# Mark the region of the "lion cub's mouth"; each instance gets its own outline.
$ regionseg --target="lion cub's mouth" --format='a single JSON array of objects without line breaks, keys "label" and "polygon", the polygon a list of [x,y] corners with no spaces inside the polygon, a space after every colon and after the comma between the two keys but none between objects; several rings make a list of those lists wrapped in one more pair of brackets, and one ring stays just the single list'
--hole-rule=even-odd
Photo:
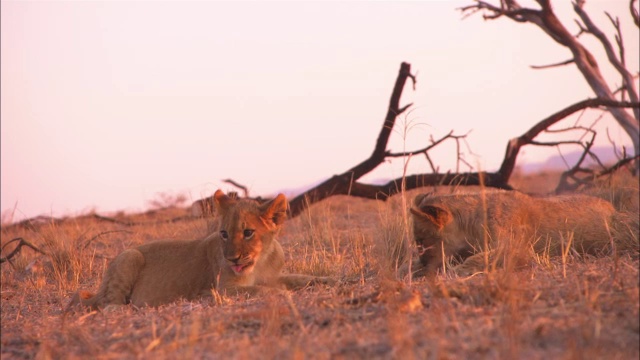
[{"label": "lion cub's mouth", "polygon": [[250,271],[253,269],[254,261],[250,261],[250,262],[243,264],[239,264],[233,263],[229,265],[234,272],[238,274],[251,272]]}]

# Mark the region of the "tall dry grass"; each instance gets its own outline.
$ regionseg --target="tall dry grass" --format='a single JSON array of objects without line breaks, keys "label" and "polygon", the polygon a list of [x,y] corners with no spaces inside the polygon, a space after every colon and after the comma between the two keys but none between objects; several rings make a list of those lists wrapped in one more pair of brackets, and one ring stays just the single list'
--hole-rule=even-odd
[{"label": "tall dry grass", "polygon": [[[2,226],[2,244],[21,236],[51,255],[41,255],[26,248],[1,268],[1,354],[3,359],[126,358],[157,359],[194,358],[320,358],[398,358],[409,359],[468,358],[574,358],[631,359],[640,357],[640,314],[638,252],[624,251],[598,256],[583,256],[571,251],[570,233],[559,257],[549,252],[535,253],[531,247],[520,247],[515,240],[487,264],[485,273],[463,278],[448,270],[434,278],[413,278],[400,275],[398,268],[415,256],[410,219],[403,214],[418,191],[402,193],[384,202],[337,196],[311,206],[306,213],[286,223],[280,239],[286,254],[286,271],[331,276],[343,280],[338,286],[315,286],[295,292],[254,298],[236,297],[204,298],[195,302],[180,301],[155,308],[120,307],[98,312],[62,312],[71,294],[79,288],[95,291],[109,261],[125,248],[160,239],[189,239],[207,236],[206,219],[162,221],[188,214],[186,209],[160,209],[148,214],[117,215],[121,219],[143,224],[129,227],[81,216],[59,224],[42,224],[31,228]],[[614,194],[617,184],[601,186]],[[455,191],[444,187],[440,192]]]}]

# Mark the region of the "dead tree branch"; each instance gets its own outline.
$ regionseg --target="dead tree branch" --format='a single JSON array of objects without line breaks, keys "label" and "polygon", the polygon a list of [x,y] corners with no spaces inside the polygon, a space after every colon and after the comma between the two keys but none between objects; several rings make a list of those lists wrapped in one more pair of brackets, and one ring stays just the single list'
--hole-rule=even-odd
[{"label": "dead tree branch", "polygon": [[635,10],[634,4],[636,0],[630,0],[629,9],[630,7],[630,13],[633,19],[636,26],[639,27],[640,27],[640,17],[639,12],[636,8]]},{"label": "dead tree branch", "polygon": [[640,107],[640,103],[636,102],[621,102],[613,100],[597,99],[587,99],[569,106],[555,113],[539,122],[519,137],[511,139],[508,144],[503,162],[498,172],[503,177],[505,182],[509,179],[515,167],[518,153],[521,147],[528,144],[532,144],[534,138],[554,124],[571,115],[578,111],[588,108],[594,108],[606,106],[610,108],[617,107],[629,107],[636,108]]},{"label": "dead tree branch", "polygon": [[560,193],[568,191],[574,191],[581,186],[588,184],[601,177],[609,175],[622,168],[631,164],[636,161],[640,160],[640,155],[621,159],[613,165],[598,171],[580,166],[581,160],[572,168],[564,172],[555,191],[556,193]]},{"label": "dead tree branch", "polygon": [[84,245],[83,244],[82,249],[86,249],[93,241],[104,235],[110,234],[113,233],[118,233],[122,232],[131,234],[132,233],[131,231],[123,230],[113,230],[109,231],[105,231],[98,234],[94,236],[90,239],[86,241]]},{"label": "dead tree branch", "polygon": [[236,187],[237,188],[243,191],[244,196],[242,197],[246,198],[249,198],[249,192],[247,187],[243,185],[238,183],[231,179],[224,179],[222,181]]},{"label": "dead tree branch", "polygon": [[[516,163],[518,152],[522,146],[540,144],[535,142],[534,138],[554,124],[574,113],[583,109],[601,107],[615,108],[628,107],[640,107],[639,102],[622,102],[606,99],[588,99],[572,105],[541,121],[524,134],[509,141],[503,162],[499,170],[493,173],[475,172],[460,173],[457,169],[455,173],[439,174],[428,154],[429,150],[449,139],[456,141],[459,162],[465,160],[460,157],[460,142],[465,139],[466,135],[454,135],[452,131],[437,140],[431,139],[431,144],[418,150],[402,152],[393,152],[385,150],[397,115],[408,107],[404,106],[400,112],[399,101],[406,79],[410,77],[415,82],[410,73],[410,64],[402,63],[392,94],[388,112],[379,135],[373,152],[369,158],[340,175],[336,175],[291,200],[290,205],[290,216],[295,217],[310,205],[333,195],[347,195],[372,199],[384,200],[402,190],[404,180],[404,189],[409,190],[426,186],[441,185],[481,185],[498,188],[511,189],[508,183]],[[357,180],[389,158],[406,157],[424,153],[433,171],[429,174],[417,174],[398,178],[381,185],[362,184]],[[561,143],[556,142],[545,146],[557,146]],[[582,145],[582,141],[575,141],[570,143]]]},{"label": "dead tree branch", "polygon": [[531,65],[529,66],[533,69],[545,69],[562,66],[574,63],[574,60],[572,59],[568,59],[570,60],[565,60],[565,61],[553,64],[545,65]]},{"label": "dead tree branch", "polygon": [[[334,195],[347,195],[372,199],[379,199],[383,200],[401,191],[403,179],[406,190],[432,185],[479,185],[483,183],[487,186],[510,189],[510,187],[498,173],[457,173],[438,174],[428,154],[429,150],[450,138],[457,142],[458,161],[465,161],[461,157],[459,141],[464,140],[466,135],[455,135],[451,132],[437,140],[431,139],[431,145],[418,150],[406,152],[393,152],[386,150],[389,138],[398,115],[410,107],[410,104],[400,108],[399,104],[402,92],[407,79],[410,78],[415,86],[416,80],[410,71],[410,64],[402,63],[390,100],[388,111],[377,139],[374,150],[369,158],[340,175],[336,175],[315,187],[296,197],[290,201],[290,215],[294,217],[301,213],[305,208],[314,203]],[[360,183],[357,180],[375,168],[387,159],[414,155],[424,154],[434,172],[433,174],[418,174],[392,180],[385,185],[373,185]]]},{"label": "dead tree branch", "polygon": [[497,173],[471,172],[466,173],[424,174],[410,175],[394,179],[382,185],[374,185],[355,182],[351,184],[351,191],[348,195],[370,199],[384,200],[402,191],[402,183],[404,180],[404,190],[410,190],[428,186],[441,185],[463,186],[482,185],[489,187],[512,190],[512,187],[502,181],[502,177]]},{"label": "dead tree branch", "polygon": [[374,169],[385,160],[387,153],[386,147],[397,117],[409,108],[411,104],[400,107],[400,99],[407,80],[411,79],[415,87],[416,80],[415,76],[411,74],[411,68],[410,64],[403,62],[400,67],[390,100],[388,109],[373,151],[369,158],[340,175],[336,175],[291,200],[290,205],[291,216],[295,216],[301,212],[309,205],[333,195],[342,194],[346,195],[352,193],[352,186],[356,180]]},{"label": "dead tree branch", "polygon": [[14,238],[1,247],[0,252],[2,252],[6,246],[12,243],[17,241],[18,243],[14,250],[5,257],[0,257],[0,264],[11,260],[14,256],[18,254],[23,246],[27,246],[33,250],[44,255],[48,255],[46,253],[30,243],[22,238]]},{"label": "dead tree branch", "polygon": [[[615,97],[605,79],[601,73],[595,58],[588,49],[581,44],[576,36],[571,35],[554,13],[549,0],[535,0],[542,9],[539,10],[524,8],[515,0],[502,0],[499,5],[493,5],[485,1],[477,1],[473,4],[459,9],[466,15],[479,12],[483,13],[484,19],[492,20],[505,16],[517,22],[524,23],[531,23],[537,26],[559,44],[569,49],[573,56],[573,61],[591,88],[599,99],[615,101]],[[612,46],[602,31],[593,23],[588,15],[583,9],[584,1],[579,0],[573,3],[574,9],[584,25],[579,24],[582,33],[587,32],[598,38],[606,53],[609,61],[623,77],[625,90],[632,102],[639,102],[640,100],[631,76],[621,60],[617,58]],[[608,110],[629,136],[634,146],[634,151],[636,155],[640,154],[640,109],[634,109],[633,115],[619,107],[609,107]],[[632,0],[631,7],[632,17],[635,13]],[[618,39],[622,48],[622,37]],[[636,169],[640,167],[638,163]]]},{"label": "dead tree branch", "polygon": [[418,174],[392,180],[385,185],[374,185],[359,183],[357,180],[374,169],[388,158],[407,156],[424,153],[434,170],[434,166],[428,155],[428,150],[448,139],[454,139],[458,144],[458,159],[460,159],[459,141],[467,135],[455,135],[451,132],[438,140],[432,140],[432,144],[422,149],[410,152],[394,153],[386,150],[389,138],[397,117],[411,106],[410,104],[400,108],[399,103],[407,78],[410,78],[415,86],[416,80],[410,71],[410,64],[402,63],[391,97],[388,110],[373,151],[369,158],[340,175],[336,175],[304,193],[297,196],[290,201],[290,216],[295,217],[310,205],[331,196],[338,195],[347,195],[372,199],[379,199],[384,200],[402,190],[402,181],[404,180],[406,190],[437,184],[448,185],[479,185],[483,183],[489,186],[510,189],[509,185],[501,181],[501,177],[493,173]]},{"label": "dead tree branch", "polygon": [[[627,69],[625,65],[624,54],[624,47],[622,40],[619,21],[615,21],[607,12],[606,14],[617,30],[617,34],[616,38],[620,52],[620,59],[616,55],[613,46],[607,37],[593,22],[587,13],[583,10],[583,1],[574,2],[574,9],[585,25],[588,32],[596,37],[601,43],[606,53],[608,60],[622,77],[624,86],[627,93],[632,101],[639,101],[638,93],[635,87],[632,74]],[[640,108],[634,112],[636,121],[640,120]]]}]

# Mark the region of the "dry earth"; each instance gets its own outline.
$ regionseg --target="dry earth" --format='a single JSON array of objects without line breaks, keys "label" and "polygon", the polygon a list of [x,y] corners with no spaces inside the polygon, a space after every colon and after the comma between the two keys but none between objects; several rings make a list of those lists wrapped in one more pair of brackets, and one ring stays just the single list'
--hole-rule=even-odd
[{"label": "dry earth", "polygon": [[[24,359],[97,358],[102,359],[251,358],[376,359],[381,358],[416,359],[636,359],[640,358],[639,269],[638,252],[598,258],[570,255],[564,258],[534,257],[524,268],[499,270],[469,278],[459,278],[450,274],[441,275],[435,280],[398,278],[394,269],[407,244],[409,224],[407,205],[416,191],[383,202],[337,196],[312,206],[306,213],[287,222],[280,238],[288,258],[287,271],[335,276],[344,280],[338,287],[321,286],[264,298],[224,297],[216,302],[212,298],[191,302],[182,301],[157,308],[136,308],[128,306],[105,312],[63,312],[72,293],[79,288],[96,290],[108,261],[124,249],[156,239],[188,239],[206,236],[207,221],[198,219],[167,220],[187,216],[187,209],[173,208],[142,214],[113,216],[121,222],[108,221],[89,215],[72,218],[60,223],[47,222],[28,226],[2,225],[2,244],[20,236],[48,253],[45,257],[26,247],[1,268],[1,359]],[[521,189],[534,182],[540,192],[541,180],[516,179]],[[14,242],[2,251],[4,257],[13,249]]]}]

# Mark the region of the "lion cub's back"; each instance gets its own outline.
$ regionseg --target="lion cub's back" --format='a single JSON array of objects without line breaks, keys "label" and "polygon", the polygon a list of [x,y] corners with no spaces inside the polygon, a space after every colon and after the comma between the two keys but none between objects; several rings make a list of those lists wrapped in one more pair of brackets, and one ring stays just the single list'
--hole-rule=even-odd
[{"label": "lion cub's back", "polygon": [[595,197],[584,195],[568,195],[541,197],[534,197],[514,191],[491,190],[480,193],[463,193],[433,196],[429,198],[425,198],[423,204],[440,205],[449,209],[460,226],[468,231],[478,229],[471,229],[482,225],[486,221],[493,234],[499,236],[515,232],[530,237],[556,238],[571,235],[582,245],[590,246],[594,243],[602,243],[603,239],[608,241],[610,237],[607,227],[607,223],[616,212],[611,203]]},{"label": "lion cub's back", "polygon": [[519,215],[520,210],[529,208],[532,201],[531,197],[525,194],[513,191],[491,189],[481,192],[458,193],[428,196],[422,200],[421,205],[433,205],[442,207],[451,211],[456,221],[466,222],[484,219],[486,214],[488,221],[510,221]]},{"label": "lion cub's back", "polygon": [[137,248],[142,254],[145,260],[145,264],[140,273],[131,296],[131,302],[138,306],[145,305],[153,306],[174,301],[180,298],[192,299],[200,295],[203,290],[211,288],[219,269],[213,267],[219,267],[214,249],[217,243],[209,238],[204,240],[182,241],[160,241],[148,243]]},{"label": "lion cub's back", "polygon": [[601,220],[612,216],[616,211],[611,203],[603,199],[587,195],[575,194],[570,195],[562,195],[536,198],[532,198],[535,206],[545,213],[545,217],[549,219],[559,219],[560,221],[578,224],[582,224],[586,221],[593,221],[597,219]]}]

